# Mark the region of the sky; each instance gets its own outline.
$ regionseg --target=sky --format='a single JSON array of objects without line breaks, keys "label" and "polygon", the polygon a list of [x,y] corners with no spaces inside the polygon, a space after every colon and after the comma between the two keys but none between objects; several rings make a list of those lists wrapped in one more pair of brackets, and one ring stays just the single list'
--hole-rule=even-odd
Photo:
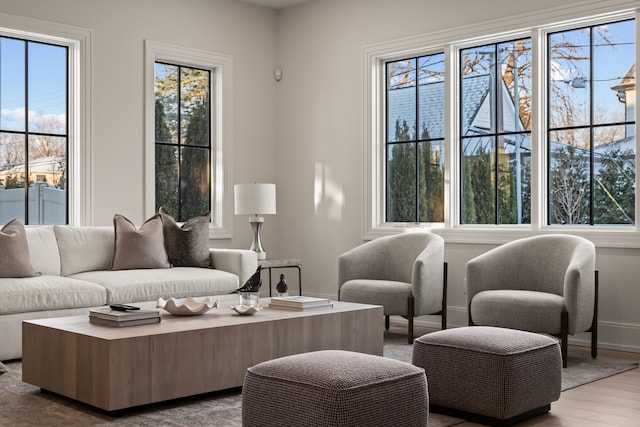
[{"label": "sky", "polygon": [[[32,42],[27,43],[23,41],[9,38],[0,38],[0,129],[23,131],[25,116],[25,57],[28,61],[29,103],[28,103],[30,126],[30,131],[46,130],[37,125],[44,119],[56,120],[59,126],[54,131],[65,133],[64,125],[66,114],[67,68],[67,49],[63,47]],[[25,55],[25,46],[29,51]]]}]

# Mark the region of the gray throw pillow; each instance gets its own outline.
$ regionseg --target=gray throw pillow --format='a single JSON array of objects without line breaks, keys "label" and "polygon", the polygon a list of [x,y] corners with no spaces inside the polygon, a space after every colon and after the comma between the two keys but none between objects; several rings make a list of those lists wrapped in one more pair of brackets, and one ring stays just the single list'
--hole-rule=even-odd
[{"label": "gray throw pillow", "polygon": [[0,362],[0,375],[1,375],[7,372],[7,369],[5,365]]},{"label": "gray throw pillow", "polygon": [[113,257],[111,269],[116,270],[165,268],[171,267],[165,250],[161,216],[155,215],[149,219],[137,230],[134,224],[122,215],[116,214],[113,219],[115,236]]},{"label": "gray throw pillow", "polygon": [[190,219],[180,226],[176,223],[175,219],[171,216],[161,206],[159,213],[162,217],[164,233],[164,240],[169,262],[176,267],[181,266],[188,267],[208,267],[210,264],[209,245],[209,221],[210,213],[208,212],[196,217]]},{"label": "gray throw pillow", "polygon": [[31,263],[30,253],[24,225],[21,219],[15,218],[8,222],[0,231],[0,277],[7,278],[13,278],[32,277],[40,275],[34,269]]}]

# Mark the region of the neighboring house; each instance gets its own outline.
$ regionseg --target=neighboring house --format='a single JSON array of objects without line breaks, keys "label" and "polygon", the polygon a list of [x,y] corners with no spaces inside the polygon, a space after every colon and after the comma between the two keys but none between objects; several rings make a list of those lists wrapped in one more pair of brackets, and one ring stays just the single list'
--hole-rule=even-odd
[{"label": "neighboring house", "polygon": [[[461,122],[464,136],[484,136],[491,127],[487,120],[490,114],[484,112],[490,108],[490,74],[483,74],[464,79],[464,90],[462,90],[462,102],[463,108]],[[432,139],[444,136],[444,81],[419,84],[418,93],[418,134],[425,128]],[[415,87],[402,87],[388,91],[388,110],[389,124],[393,125],[394,121],[413,117],[415,110],[414,95]],[[617,92],[618,99],[626,105],[626,120],[635,122],[635,63],[619,84],[610,88]],[[524,126],[515,112],[514,104],[502,79],[503,88],[502,92],[503,129],[508,132],[517,132],[524,131]],[[594,147],[596,158],[596,171],[598,168],[598,159],[608,150],[615,149],[635,151],[635,125],[627,125],[624,138]],[[464,153],[475,153],[482,147],[486,153],[490,142],[489,138],[474,139],[468,139],[463,149]],[[506,136],[503,149],[505,154],[512,154],[515,148],[514,141]],[[520,149],[525,152],[530,151],[530,135],[523,135]],[[556,149],[560,143],[555,141],[550,144]],[[393,135],[394,129],[388,129],[389,135]],[[470,147],[471,142],[476,146]]]},{"label": "neighboring house", "polygon": [[[65,159],[61,157],[49,156],[29,161],[29,175],[28,179],[30,183],[39,182],[43,182],[50,186],[59,186],[62,175],[63,177]],[[24,180],[25,170],[24,164],[9,168],[0,167],[0,186],[5,186],[8,177],[15,178],[19,180]]]}]

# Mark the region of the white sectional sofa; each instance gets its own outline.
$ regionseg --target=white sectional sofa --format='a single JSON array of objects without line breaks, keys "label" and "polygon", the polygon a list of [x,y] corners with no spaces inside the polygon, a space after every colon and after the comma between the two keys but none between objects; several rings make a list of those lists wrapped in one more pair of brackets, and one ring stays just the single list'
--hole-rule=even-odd
[{"label": "white sectional sofa", "polygon": [[147,308],[154,307],[158,298],[216,296],[232,293],[251,276],[257,267],[257,257],[254,251],[234,249],[210,249],[210,268],[192,267],[179,267],[155,269],[110,270],[114,249],[114,227],[85,227],[54,225],[26,229],[32,266],[42,275],[23,278],[0,278],[0,361],[21,358],[21,346],[22,320],[88,314],[90,309],[114,303],[134,304]]}]

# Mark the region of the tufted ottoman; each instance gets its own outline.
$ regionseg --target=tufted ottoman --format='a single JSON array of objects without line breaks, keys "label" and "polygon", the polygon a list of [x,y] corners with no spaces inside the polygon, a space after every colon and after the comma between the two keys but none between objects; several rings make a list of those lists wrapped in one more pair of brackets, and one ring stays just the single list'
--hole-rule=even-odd
[{"label": "tufted ottoman", "polygon": [[428,399],[427,384],[424,370],[408,363],[378,356],[339,350],[325,350],[288,356],[260,363],[248,369],[245,376],[242,394],[242,426],[319,426],[327,427],[398,426],[426,427],[428,415]]},{"label": "tufted ottoman", "polygon": [[495,327],[473,326],[439,331],[424,335],[414,341],[413,364],[425,369],[429,388],[430,410],[484,424],[503,426],[512,425],[523,420],[549,411],[551,402],[558,400],[561,391],[562,371],[562,358],[558,342],[550,337],[533,333]]}]

